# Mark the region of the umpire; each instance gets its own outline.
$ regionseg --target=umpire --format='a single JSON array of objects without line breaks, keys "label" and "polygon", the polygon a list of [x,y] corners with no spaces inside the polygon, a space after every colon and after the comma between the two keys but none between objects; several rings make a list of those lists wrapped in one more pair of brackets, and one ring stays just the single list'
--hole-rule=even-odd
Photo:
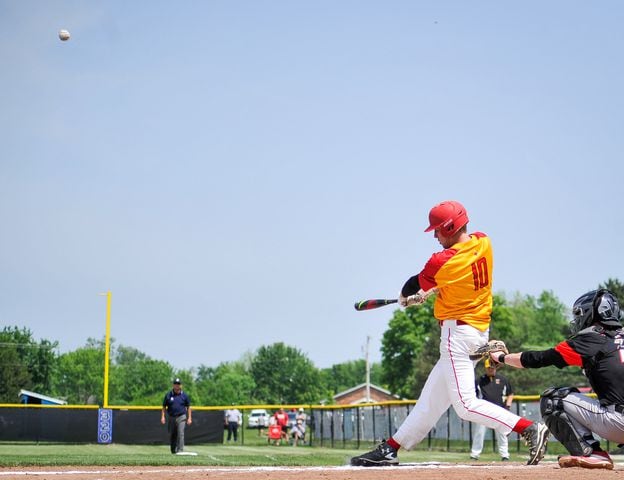
[{"label": "umpire", "polygon": [[166,422],[165,413],[168,415],[168,430],[170,437],[170,443],[171,453],[175,454],[183,452],[184,448],[184,433],[186,424],[192,424],[192,417],[190,401],[188,397],[181,388],[181,380],[178,378],[174,378],[172,390],[167,393],[164,398],[161,419],[163,426]]}]

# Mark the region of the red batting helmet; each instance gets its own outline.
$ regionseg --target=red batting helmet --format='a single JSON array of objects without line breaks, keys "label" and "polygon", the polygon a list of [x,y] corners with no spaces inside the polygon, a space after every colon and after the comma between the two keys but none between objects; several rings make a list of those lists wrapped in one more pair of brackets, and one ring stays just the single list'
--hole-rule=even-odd
[{"label": "red batting helmet", "polygon": [[429,215],[429,226],[425,231],[439,230],[444,236],[449,237],[456,233],[460,229],[469,222],[466,210],[463,205],[456,201],[445,201],[438,204],[431,209]]}]

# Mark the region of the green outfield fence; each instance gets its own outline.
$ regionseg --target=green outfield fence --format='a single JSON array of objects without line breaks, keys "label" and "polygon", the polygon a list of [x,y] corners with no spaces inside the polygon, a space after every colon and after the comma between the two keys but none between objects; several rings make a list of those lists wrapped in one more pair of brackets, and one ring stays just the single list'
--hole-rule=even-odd
[{"label": "green outfield fence", "polygon": [[[166,429],[160,422],[161,407],[145,406],[109,406],[105,408],[88,405],[60,405],[0,404],[0,441],[16,441],[82,443],[165,444],[169,441]],[[307,418],[305,445],[338,448],[365,448],[392,435],[408,415],[416,402],[404,400],[353,405],[236,405],[243,415],[243,422],[239,431],[239,443],[257,443],[259,435],[255,433],[247,438],[251,431],[247,424],[249,412],[253,409],[267,409],[270,413],[282,407],[287,411],[304,408]],[[451,407],[439,420],[419,447],[446,451],[467,450],[472,440],[472,424],[459,418]],[[224,411],[232,406],[193,406],[193,426],[186,430],[185,438],[188,445],[208,443],[222,443],[224,435]],[[518,394],[514,399],[512,410],[519,415],[534,420],[540,420],[538,395],[523,396]],[[510,437],[510,447],[519,451],[523,448],[521,438],[513,431]],[[495,436],[491,430],[486,445],[491,445],[492,451],[496,451]],[[258,433],[266,435],[266,428]]]}]

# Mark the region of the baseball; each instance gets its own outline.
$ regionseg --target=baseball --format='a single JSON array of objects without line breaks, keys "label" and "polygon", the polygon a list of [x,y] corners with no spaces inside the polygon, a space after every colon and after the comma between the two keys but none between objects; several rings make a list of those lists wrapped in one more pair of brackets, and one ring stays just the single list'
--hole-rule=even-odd
[{"label": "baseball", "polygon": [[69,31],[65,29],[61,29],[58,34],[60,40],[62,41],[66,41],[70,39],[70,35]]}]

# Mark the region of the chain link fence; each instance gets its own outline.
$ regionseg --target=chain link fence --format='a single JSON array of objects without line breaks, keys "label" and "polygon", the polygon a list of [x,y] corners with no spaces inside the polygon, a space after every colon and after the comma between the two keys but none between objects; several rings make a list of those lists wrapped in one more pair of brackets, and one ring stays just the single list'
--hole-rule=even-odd
[{"label": "chain link fence", "polygon": [[[362,445],[367,447],[390,437],[404,421],[413,407],[414,402],[391,402],[358,406],[334,406],[311,410],[310,421],[312,434],[309,439],[310,443],[322,446],[358,448]],[[459,418],[453,409],[449,408],[440,418],[421,445],[426,448],[439,448],[450,450],[456,445],[462,449],[472,441],[472,423]],[[533,421],[540,421],[539,400],[513,403],[514,412]],[[515,432],[510,435],[510,447],[515,440],[519,451],[522,440]]]}]

